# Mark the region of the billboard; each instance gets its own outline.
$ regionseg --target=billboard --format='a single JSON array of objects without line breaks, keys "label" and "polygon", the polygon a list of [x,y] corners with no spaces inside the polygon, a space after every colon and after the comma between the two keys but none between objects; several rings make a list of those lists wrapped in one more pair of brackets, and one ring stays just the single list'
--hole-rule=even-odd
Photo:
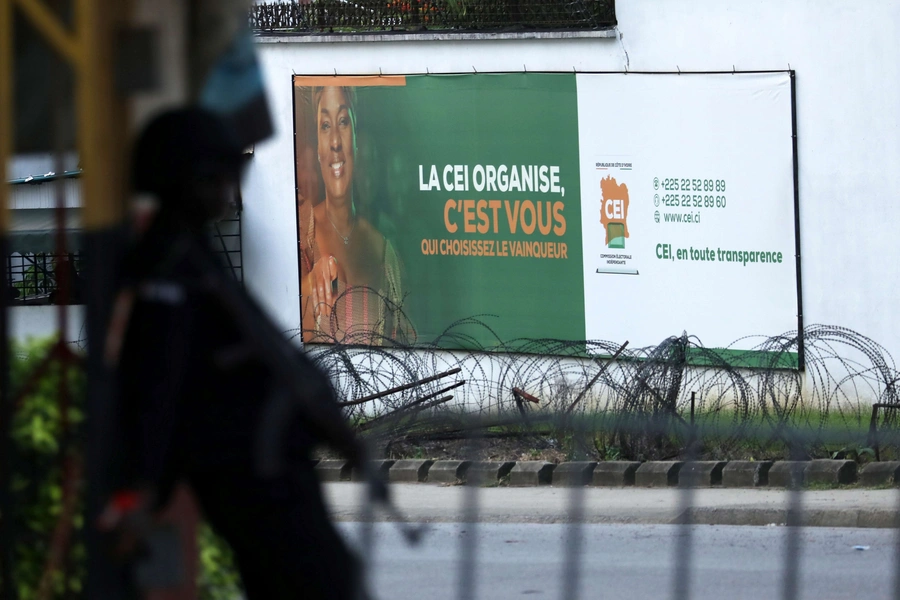
[{"label": "billboard", "polygon": [[471,327],[471,337],[445,338],[448,346],[485,346],[519,339],[618,340],[643,347],[684,331],[698,336],[707,347],[726,346],[747,335],[780,333],[798,328],[798,282],[791,75],[787,72],[683,75],[542,73],[397,76],[294,76],[297,211],[304,341],[374,344],[432,342],[459,321],[475,316],[491,328]]}]

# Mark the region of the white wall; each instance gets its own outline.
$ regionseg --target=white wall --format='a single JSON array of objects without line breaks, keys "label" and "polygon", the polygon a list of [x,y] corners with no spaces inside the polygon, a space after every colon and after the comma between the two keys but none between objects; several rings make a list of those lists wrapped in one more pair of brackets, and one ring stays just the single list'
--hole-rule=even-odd
[{"label": "white wall", "polygon": [[265,38],[259,47],[278,133],[258,147],[245,181],[244,262],[247,285],[288,330],[299,325],[299,314],[293,168],[291,73],[403,73],[530,70],[635,71],[795,69],[797,86],[804,322],[843,325],[873,338],[900,355],[900,317],[895,307],[895,290],[900,290],[898,227],[900,211],[894,200],[900,187],[900,83],[896,66],[900,50],[900,4],[892,0],[622,0],[617,4],[620,38],[533,39],[465,41],[296,42],[289,38]]},{"label": "white wall", "polygon": [[[58,330],[57,317],[57,306],[22,306],[9,308],[9,317],[11,338],[24,341],[30,338],[43,338],[55,335]],[[73,306],[68,308],[68,325],[65,340],[82,347],[86,345],[86,319],[84,306]]]}]

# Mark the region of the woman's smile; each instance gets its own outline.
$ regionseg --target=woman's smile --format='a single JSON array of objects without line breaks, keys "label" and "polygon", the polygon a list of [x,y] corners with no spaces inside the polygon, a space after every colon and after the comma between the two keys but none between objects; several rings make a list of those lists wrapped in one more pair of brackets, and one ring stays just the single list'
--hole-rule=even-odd
[{"label": "woman's smile", "polygon": [[326,197],[331,203],[350,200],[354,155],[354,133],[350,102],[341,87],[325,87],[319,100],[317,113],[318,131],[318,155],[326,192]]}]

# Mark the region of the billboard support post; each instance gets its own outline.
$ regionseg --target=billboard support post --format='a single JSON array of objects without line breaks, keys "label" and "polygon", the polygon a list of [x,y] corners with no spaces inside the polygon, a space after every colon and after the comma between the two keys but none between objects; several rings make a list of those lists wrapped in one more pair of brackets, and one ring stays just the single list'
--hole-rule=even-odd
[{"label": "billboard support post", "polygon": [[795,232],[796,275],[797,297],[798,341],[798,370],[805,371],[804,330],[803,305],[802,298],[801,255],[800,220],[799,208],[800,204],[799,183],[799,162],[797,124],[796,71],[790,70],[791,94],[792,128],[793,174],[794,187],[793,192]]}]

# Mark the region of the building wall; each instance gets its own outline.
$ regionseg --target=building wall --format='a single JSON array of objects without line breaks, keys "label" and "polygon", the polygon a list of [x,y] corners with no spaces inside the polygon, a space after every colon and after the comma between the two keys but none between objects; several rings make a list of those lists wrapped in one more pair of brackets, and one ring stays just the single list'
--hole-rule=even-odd
[{"label": "building wall", "polygon": [[[487,71],[677,71],[796,69],[799,150],[804,322],[842,325],[874,338],[892,351],[900,353],[900,317],[895,307],[895,290],[900,290],[900,273],[894,257],[900,248],[895,231],[900,217],[895,198],[900,185],[900,138],[898,134],[900,82],[896,76],[896,57],[900,55],[900,5],[892,0],[665,0],[625,0],[618,3],[618,37],[607,38],[511,39],[334,42],[284,37],[260,38],[259,47],[277,132],[274,137],[257,147],[244,184],[244,259],[246,284],[287,330],[300,326],[294,193],[291,73],[330,74],[425,73]],[[750,335],[783,333],[747,331]],[[673,323],[673,334],[682,331]]]},{"label": "building wall", "polygon": [[[9,308],[9,317],[11,338],[22,341],[32,338],[43,338],[55,335],[58,330],[57,313],[58,306],[21,306]],[[83,305],[68,307],[68,325],[65,340],[82,347],[86,345],[86,317]]]}]

